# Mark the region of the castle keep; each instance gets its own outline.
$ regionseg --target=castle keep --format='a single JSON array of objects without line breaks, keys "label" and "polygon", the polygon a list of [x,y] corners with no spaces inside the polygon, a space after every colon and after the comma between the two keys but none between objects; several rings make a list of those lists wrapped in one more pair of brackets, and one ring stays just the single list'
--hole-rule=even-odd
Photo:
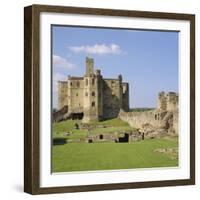
[{"label": "castle keep", "polygon": [[97,121],[103,119],[116,118],[118,115],[121,108],[125,111],[129,111],[129,84],[122,81],[122,76],[118,74],[118,78],[114,79],[109,78],[105,78],[101,75],[101,71],[97,69],[94,73],[94,59],[86,57],[86,68],[85,75],[82,77],[68,76],[68,81],[58,81],[58,109],[61,110],[64,108],[67,109],[67,113],[64,118],[82,119],[86,123],[92,121]]}]

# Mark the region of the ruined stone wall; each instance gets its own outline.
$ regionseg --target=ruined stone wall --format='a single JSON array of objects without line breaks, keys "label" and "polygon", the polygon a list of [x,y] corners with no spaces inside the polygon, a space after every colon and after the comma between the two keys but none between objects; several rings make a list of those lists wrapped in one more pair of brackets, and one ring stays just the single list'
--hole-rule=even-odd
[{"label": "ruined stone wall", "polygon": [[178,121],[179,123],[178,117],[179,119],[178,110],[175,110],[173,113],[173,128],[175,131],[175,133],[178,133],[178,123],[179,125]]},{"label": "ruined stone wall", "polygon": [[164,111],[154,110],[150,111],[134,112],[136,111],[130,112],[125,112],[122,110],[120,110],[120,112],[118,116],[120,119],[128,123],[129,123],[130,126],[136,128],[143,130],[147,127],[147,129],[152,129],[148,131],[155,132],[160,129],[164,130],[162,131],[168,134],[178,134],[178,110],[171,112],[173,111]]},{"label": "ruined stone wall", "polygon": [[83,109],[84,102],[83,99],[83,93],[84,83],[83,79],[77,78],[78,79],[74,78],[70,78],[69,80],[68,78],[68,91],[69,89],[68,98],[68,102],[69,110],[71,111],[79,109],[81,110],[81,108]]},{"label": "ruined stone wall", "polygon": [[154,110],[152,111],[135,112],[123,112],[121,109],[118,117],[122,120],[129,123],[129,125],[135,128],[142,128],[143,124],[147,124],[148,123],[152,125],[157,127],[161,125],[161,122],[157,116],[157,114]]},{"label": "ruined stone wall", "polygon": [[68,82],[66,81],[59,81],[58,84],[58,109],[62,109],[65,105],[68,105]]},{"label": "ruined stone wall", "polygon": [[121,92],[121,88],[120,81],[117,79],[104,79],[103,82],[103,118],[105,119],[110,118],[114,118],[118,116],[119,111],[121,107],[122,101]]}]

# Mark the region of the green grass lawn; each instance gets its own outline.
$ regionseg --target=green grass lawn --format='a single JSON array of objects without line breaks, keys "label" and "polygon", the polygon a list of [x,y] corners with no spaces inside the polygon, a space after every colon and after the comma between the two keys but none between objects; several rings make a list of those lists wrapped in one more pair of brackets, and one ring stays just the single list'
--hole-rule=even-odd
[{"label": "green grass lawn", "polygon": [[[72,143],[65,143],[58,145],[52,145],[52,171],[55,172],[83,171],[101,170],[118,169],[148,168],[153,167],[161,167],[178,166],[178,159],[172,159],[169,155],[160,153],[155,151],[155,149],[164,148],[170,148],[178,146],[178,142],[177,138],[165,138],[159,139],[145,140],[137,142],[127,143],[113,143],[109,142],[105,143],[92,143],[78,142],[80,143],[73,142],[73,139],[79,139],[84,138],[89,135],[87,129],[75,129],[74,125],[76,123],[80,124],[82,122],[78,120],[69,120],[53,124],[53,140],[58,139],[70,141],[71,138]],[[92,124],[97,126],[90,131],[90,134],[112,133],[116,131],[135,130],[126,123],[121,120],[116,118],[116,119],[107,120],[100,122],[95,122]],[[65,135],[66,132],[71,132],[71,135]],[[103,128],[97,125],[104,125],[106,126]]]},{"label": "green grass lawn", "polygon": [[177,139],[153,139],[151,140],[145,140],[137,142],[129,143],[72,143],[61,145],[57,145],[53,146],[52,151],[52,171],[55,172],[83,171],[99,170],[120,169],[146,168],[155,167],[163,167],[178,166],[178,159],[171,159],[169,155],[161,154],[163,153],[154,152],[155,149],[162,148],[168,148],[177,147]]}]

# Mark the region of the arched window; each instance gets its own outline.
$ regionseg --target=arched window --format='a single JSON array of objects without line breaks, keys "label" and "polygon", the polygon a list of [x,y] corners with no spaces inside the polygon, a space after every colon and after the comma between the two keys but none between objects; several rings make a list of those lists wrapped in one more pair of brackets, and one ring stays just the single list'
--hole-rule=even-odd
[{"label": "arched window", "polygon": [[94,77],[92,80],[92,85],[96,84],[95,83]]},{"label": "arched window", "polygon": [[86,87],[88,84],[88,79],[86,79]]},{"label": "arched window", "polygon": [[93,96],[95,96],[95,92],[93,90],[92,95]]},{"label": "arched window", "polygon": [[80,85],[80,82],[78,80],[77,82],[77,87],[81,86]]},{"label": "arched window", "polygon": [[95,102],[93,100],[92,105],[92,107],[95,107]]},{"label": "arched window", "polygon": [[88,92],[87,93],[86,91],[85,96],[88,96]]},{"label": "arched window", "polygon": [[72,86],[72,82],[70,82],[71,87]]}]

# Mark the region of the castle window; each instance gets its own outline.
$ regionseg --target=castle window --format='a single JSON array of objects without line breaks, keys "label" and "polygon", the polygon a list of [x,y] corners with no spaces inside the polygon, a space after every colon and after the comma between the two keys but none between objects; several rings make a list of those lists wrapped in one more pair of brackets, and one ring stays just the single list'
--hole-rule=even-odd
[{"label": "castle window", "polygon": [[92,85],[96,84],[95,83],[94,77],[92,80]]},{"label": "castle window", "polygon": [[88,79],[86,79],[86,87],[88,84]]},{"label": "castle window", "polygon": [[80,82],[78,80],[77,82],[77,87],[81,86],[80,85]]},{"label": "castle window", "polygon": [[86,91],[85,96],[88,96],[88,92],[87,93]]},{"label": "castle window", "polygon": [[93,96],[95,96],[95,92],[93,90],[92,95]]},{"label": "castle window", "polygon": [[70,82],[71,87],[72,86],[72,82]]},{"label": "castle window", "polygon": [[95,107],[95,102],[92,102],[92,107]]},{"label": "castle window", "polygon": [[78,93],[76,93],[76,96],[78,96]]}]

